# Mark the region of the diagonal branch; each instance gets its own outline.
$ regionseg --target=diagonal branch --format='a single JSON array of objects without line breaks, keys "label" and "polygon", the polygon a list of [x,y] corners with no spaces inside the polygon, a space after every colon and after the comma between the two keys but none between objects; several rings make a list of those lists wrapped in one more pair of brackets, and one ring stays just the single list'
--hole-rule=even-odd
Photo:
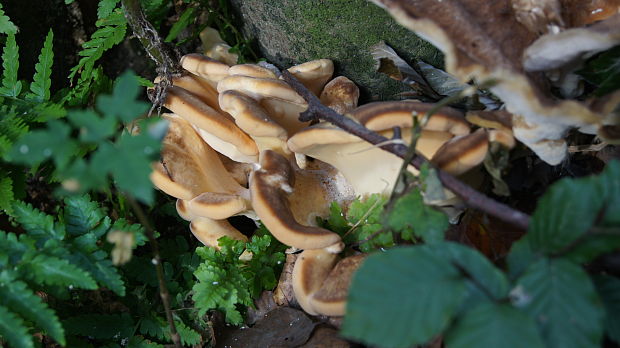
[{"label": "diagonal branch", "polygon": [[[401,158],[406,159],[408,147],[404,145],[390,142],[384,143],[389,139],[340,114],[320,103],[319,99],[296,79],[292,74],[283,69],[282,77],[290,86],[308,102],[308,109],[301,114],[299,118],[302,122],[323,120],[331,123],[348,132]],[[530,221],[530,216],[492,199],[465,184],[453,176],[442,170],[436,169],[440,180],[445,187],[460,197],[468,207],[477,209],[526,230]],[[428,161],[421,156],[417,155],[410,162],[417,170]]]}]

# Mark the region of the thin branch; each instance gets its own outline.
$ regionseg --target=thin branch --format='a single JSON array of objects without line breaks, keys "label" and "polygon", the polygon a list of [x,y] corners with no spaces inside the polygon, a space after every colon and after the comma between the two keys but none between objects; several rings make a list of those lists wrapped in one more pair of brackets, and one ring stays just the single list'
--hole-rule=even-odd
[{"label": "thin branch", "polygon": [[[282,70],[282,78],[299,94],[308,102],[308,109],[302,113],[299,118],[302,122],[323,120],[329,122],[350,133],[372,144],[379,144],[389,140],[383,136],[366,128],[362,125],[348,118],[321,104],[318,98],[304,86],[288,71]],[[436,169],[440,180],[445,187],[460,197],[467,206],[480,210],[523,229],[527,229],[530,220],[530,216],[492,199],[465,184],[453,176],[440,169]],[[386,143],[379,147],[401,158],[406,158],[408,147],[401,144]],[[409,162],[419,170],[423,163],[429,162],[421,156],[417,155]]]},{"label": "thin branch", "polygon": [[157,240],[156,240],[154,231],[151,226],[149,221],[141,206],[137,203],[133,197],[128,196],[127,199],[131,205],[138,219],[145,229],[147,237],[151,246],[153,255],[153,262],[155,266],[159,284],[160,296],[162,300],[167,319],[170,329],[170,337],[176,348],[180,348],[182,347],[179,334],[176,329],[170,305],[170,295],[166,286],[163,267]]}]

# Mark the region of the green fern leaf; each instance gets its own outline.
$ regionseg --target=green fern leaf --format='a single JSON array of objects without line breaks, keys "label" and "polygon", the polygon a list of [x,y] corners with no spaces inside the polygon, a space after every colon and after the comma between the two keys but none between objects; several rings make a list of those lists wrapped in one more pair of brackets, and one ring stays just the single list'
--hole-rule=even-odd
[{"label": "green fern leaf", "polygon": [[15,312],[20,314],[24,318],[32,322],[42,329],[59,343],[65,345],[64,331],[55,313],[37,296],[30,290],[24,282],[14,280],[6,282],[0,281],[0,296],[3,300],[3,304]]},{"label": "green fern leaf", "polygon": [[84,268],[98,283],[108,288],[120,296],[125,296],[125,286],[117,270],[113,265],[106,252],[102,250],[99,250],[95,252],[86,254],[82,252],[75,252],[67,256],[73,264],[78,264]]},{"label": "green fern leaf", "polygon": [[19,56],[19,49],[16,42],[14,33],[7,36],[6,45],[3,50],[2,57],[3,62],[2,64],[3,68],[2,87],[0,87],[0,95],[12,97],[17,97],[21,93],[22,85],[21,81],[18,80]]},{"label": "green fern leaf", "polygon": [[10,18],[6,15],[2,8],[2,4],[0,4],[0,33],[5,34],[16,34],[18,30],[17,26],[15,26],[15,24],[11,22]]},{"label": "green fern leaf", "polygon": [[131,338],[130,339],[127,344],[127,348],[161,348],[165,347],[163,345],[146,340],[143,337],[135,336]]},{"label": "green fern leaf", "polygon": [[65,199],[64,220],[66,225],[66,229],[69,234],[74,236],[81,235],[89,232],[97,226],[107,214],[100,208],[98,204],[90,199],[90,196],[86,194],[81,196],[70,196]]},{"label": "green fern leaf", "polygon": [[13,182],[12,178],[7,175],[9,174],[3,171],[0,171],[0,210],[5,210],[9,215],[11,212],[11,205],[14,200],[13,186]]},{"label": "green fern leaf", "polygon": [[4,338],[13,348],[34,348],[32,337],[28,332],[23,320],[10,311],[5,307],[0,305],[0,337]]},{"label": "green fern leaf", "polygon": [[64,227],[60,226],[55,227],[54,221],[53,217],[46,214],[34,208],[30,204],[19,201],[13,203],[13,211],[12,215],[21,226],[27,231],[28,235],[36,239],[39,245],[41,245],[49,239],[53,239],[62,240],[65,235]]},{"label": "green fern leaf", "polygon": [[121,10],[116,10],[107,17],[96,22],[97,30],[92,34],[91,39],[82,45],[83,50],[78,53],[82,57],[76,66],[71,69],[69,79],[73,79],[79,71],[87,79],[90,77],[96,62],[102,56],[104,52],[122,41],[125,37],[127,25],[124,15]]},{"label": "green fern leaf", "polygon": [[26,253],[33,254],[37,251],[36,250],[34,241],[25,234],[21,234],[18,239],[14,233],[7,233],[0,230],[0,266],[3,266],[11,264],[16,264],[21,261]]},{"label": "green fern leaf", "polygon": [[139,331],[141,334],[161,340],[165,339],[165,334],[166,328],[162,325],[160,320],[154,316],[147,316],[142,318],[140,322]]},{"label": "green fern leaf", "polygon": [[98,19],[103,19],[109,16],[113,11],[117,4],[120,0],[101,0],[98,5],[97,15]]},{"label": "green fern leaf", "polygon": [[40,254],[28,263],[28,267],[33,273],[34,279],[39,282],[51,285],[68,286],[69,288],[98,289],[97,284],[91,275],[80,267],[70,263],[66,260],[51,256]]},{"label": "green fern leaf", "polygon": [[[176,320],[175,322],[175,326],[179,335],[183,345],[188,345],[193,346],[198,344],[201,342],[201,338],[200,334],[186,325],[182,321]],[[169,340],[169,330],[165,330],[166,336]]]},{"label": "green fern leaf", "polygon": [[36,71],[33,77],[33,81],[30,86],[31,94],[28,94],[27,98],[34,101],[41,102],[49,100],[50,96],[52,66],[54,57],[53,48],[53,31],[50,29],[45,40],[44,45],[39,56],[38,61],[35,66]]}]

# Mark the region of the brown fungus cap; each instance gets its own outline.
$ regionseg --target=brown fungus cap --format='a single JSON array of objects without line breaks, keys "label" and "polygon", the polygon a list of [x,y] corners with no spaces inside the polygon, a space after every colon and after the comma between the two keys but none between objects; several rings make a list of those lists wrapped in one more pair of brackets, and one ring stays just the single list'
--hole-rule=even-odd
[{"label": "brown fungus cap", "polygon": [[[162,160],[162,166],[156,166],[157,173],[155,177],[166,185],[162,190],[180,199],[191,199],[205,192],[218,192],[243,195],[246,189],[238,184],[228,172],[219,159],[218,154],[201,139],[188,121],[175,115],[169,114],[163,114],[164,118],[170,121],[167,134],[164,138],[161,154]],[[179,191],[182,195],[175,195],[165,189],[177,187],[166,182],[166,178],[184,190]]]},{"label": "brown fungus cap", "polygon": [[216,111],[191,93],[180,87],[172,86],[167,91],[167,95],[164,105],[175,113],[188,121],[192,124],[224,142],[231,144],[241,153],[248,156],[257,156],[258,150],[253,140],[237,126],[234,122],[224,115]]},{"label": "brown fungus cap", "polygon": [[323,88],[333,75],[334,70],[334,66],[332,61],[328,59],[319,59],[300,64],[289,68],[288,71],[293,75],[306,87],[317,96],[319,96]]},{"label": "brown fungus cap", "polygon": [[207,246],[213,247],[219,250],[218,239],[226,236],[236,240],[247,242],[247,237],[234,228],[227,220],[215,220],[204,217],[196,217],[190,224],[190,230],[197,239],[203,244]]},{"label": "brown fungus cap", "polygon": [[260,78],[266,78],[277,79],[276,74],[272,71],[264,67],[254,64],[240,64],[231,66],[227,73],[231,76],[237,75],[246,76]]},{"label": "brown fungus cap", "polygon": [[322,104],[332,109],[338,113],[343,115],[350,112],[357,107],[360,92],[358,87],[349,79],[343,76],[340,76],[333,79],[325,85],[320,95],[320,100]]},{"label": "brown fungus cap", "polygon": [[304,311],[312,315],[320,314],[311,306],[312,295],[318,291],[329,274],[338,261],[338,256],[324,249],[316,249],[312,250],[305,250],[298,256],[294,266],[292,275],[293,289],[295,298]]},{"label": "brown fungus cap", "polygon": [[264,98],[275,98],[299,104],[306,104],[305,100],[292,89],[286,82],[269,78],[262,78],[238,75],[229,76],[219,82],[217,88],[218,92],[222,93],[228,90],[234,90],[249,96],[258,101],[262,100]]},{"label": "brown fungus cap", "polygon": [[206,217],[217,220],[225,219],[234,215],[237,215],[250,209],[249,200],[239,195],[227,193],[209,192],[205,192],[190,200],[187,203],[187,208],[190,213],[197,216]]},{"label": "brown fungus cap", "polygon": [[449,141],[442,146],[433,157],[431,161],[440,168],[454,175],[459,175],[469,170],[482,162],[487,154],[489,141],[487,133],[484,129],[479,129],[475,132],[468,135],[455,138]]},{"label": "brown fungus cap", "polygon": [[[418,102],[419,101],[393,101],[389,102],[375,102],[366,104],[357,108],[351,112],[351,116],[358,120],[366,127],[375,131],[382,131],[396,126],[405,128],[413,126],[412,114],[416,114],[419,121],[421,121],[423,116],[434,107],[434,104]],[[470,133],[470,127],[461,112],[448,107],[442,107],[429,118],[423,129],[427,130],[447,132],[456,135],[464,135]]]},{"label": "brown fungus cap", "polygon": [[312,295],[310,299],[309,304],[313,310],[320,314],[330,316],[344,316],[348,291],[353,275],[363,262],[366,256],[365,253],[347,257],[339,261],[331,271],[323,282],[319,290]]},{"label": "brown fungus cap", "polygon": [[250,179],[250,188],[252,204],[254,210],[262,222],[279,241],[287,245],[302,249],[316,249],[325,248],[341,242],[339,235],[326,229],[302,225],[296,221],[288,205],[287,197],[291,194],[294,183],[294,172],[288,160],[284,157],[271,150],[267,150],[261,153],[260,169],[254,172]]},{"label": "brown fungus cap", "polygon": [[[336,168],[346,179],[353,188],[356,195],[365,195],[375,193],[388,193],[392,188],[402,165],[402,159],[386,151],[340,129],[326,124],[317,124],[300,131],[288,140],[288,146],[291,151],[309,156],[329,164]],[[427,158],[432,157],[439,148],[447,141],[453,137],[452,133],[444,132],[439,132],[423,130],[417,144],[417,150]],[[402,131],[402,138],[406,140],[411,138],[411,128]],[[388,138],[393,135],[391,130],[380,133]]]},{"label": "brown fungus cap", "polygon": [[213,82],[218,82],[228,76],[229,65],[200,54],[192,53],[193,54],[188,54],[182,57],[180,62],[182,67],[186,70],[194,74]]}]

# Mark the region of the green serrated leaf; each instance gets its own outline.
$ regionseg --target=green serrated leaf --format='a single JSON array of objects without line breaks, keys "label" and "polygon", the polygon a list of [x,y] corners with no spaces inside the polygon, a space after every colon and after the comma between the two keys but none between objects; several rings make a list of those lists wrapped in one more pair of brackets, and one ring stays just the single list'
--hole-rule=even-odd
[{"label": "green serrated leaf", "polygon": [[37,296],[29,289],[25,283],[13,280],[9,282],[4,282],[0,277],[0,296],[4,305],[18,313],[24,318],[32,322],[40,328],[44,330],[46,334],[53,338],[63,346],[65,343],[64,331],[56,314]]},{"label": "green serrated leaf", "polygon": [[12,202],[15,200],[13,190],[13,182],[12,178],[7,175],[8,174],[0,170],[0,210],[6,211],[7,214],[10,214],[12,210]]},{"label": "green serrated leaf", "polygon": [[102,250],[98,250],[98,251],[86,254],[81,252],[77,252],[73,253],[68,256],[71,262],[75,264],[79,264],[82,267],[100,284],[111,290],[120,296],[124,296],[126,291],[124,283],[116,268],[108,257],[108,254]]},{"label": "green serrated leaf", "polygon": [[447,260],[427,246],[395,248],[382,253],[372,254],[363,263],[353,277],[347,302],[347,311],[341,330],[341,335],[372,345],[378,345],[382,347],[408,347],[427,342],[437,335],[449,325],[451,318],[461,305],[467,294],[466,283],[456,268]]},{"label": "green serrated leaf", "polygon": [[6,41],[6,44],[3,50],[2,57],[3,74],[2,81],[2,87],[0,87],[0,95],[17,98],[21,92],[22,84],[18,79],[19,57],[19,49],[16,42],[14,34],[9,34]]},{"label": "green serrated leaf", "polygon": [[114,10],[116,6],[120,0],[101,0],[98,5],[97,14],[98,19],[102,19],[107,17],[111,15]]},{"label": "green serrated leaf", "polygon": [[19,31],[18,30],[17,26],[11,22],[10,18],[7,16],[2,8],[2,6],[0,3],[0,33],[5,34],[15,34]]},{"label": "green serrated leaf", "polygon": [[[93,71],[95,67],[95,63],[102,57],[103,53],[123,40],[125,36],[127,23],[122,11],[118,10],[114,10],[107,18],[100,19],[96,22],[97,30],[92,34],[91,39],[83,44],[83,49],[78,53],[82,57],[76,66],[72,68],[69,77],[72,80],[79,72],[81,77],[78,84],[84,87],[88,87],[93,80]],[[84,90],[80,93],[85,93],[88,91]]]},{"label": "green serrated leaf", "polygon": [[102,219],[106,216],[105,212],[101,209],[97,203],[92,201],[89,195],[83,195],[79,196],[70,196],[65,199],[64,219],[66,227],[66,231],[71,235],[76,236],[82,235],[89,232],[101,223]]},{"label": "green serrated leaf", "polygon": [[72,157],[78,153],[78,147],[76,141],[70,137],[71,128],[66,124],[57,120],[47,122],[47,129],[43,129],[30,132],[19,139],[8,154],[10,160],[15,163],[19,163],[31,166],[37,165],[49,159],[53,160],[57,170],[62,171],[69,163]]},{"label": "green serrated leaf", "polygon": [[583,269],[568,261],[561,259],[550,260],[544,258],[528,267],[525,273],[517,282],[517,286],[513,291],[513,302],[536,320],[539,330],[548,347],[591,347],[600,346],[603,332],[603,321],[604,313],[601,302],[590,279]]},{"label": "green serrated leaf", "polygon": [[528,233],[526,237],[534,251],[550,254],[561,251],[587,232],[592,226],[604,203],[601,199],[603,192],[596,183],[596,178],[589,177],[578,179],[564,179],[552,185],[543,197],[539,200],[537,208],[533,214]]},{"label": "green serrated leaf", "polygon": [[38,102],[48,101],[50,97],[51,79],[52,68],[54,55],[53,50],[53,32],[51,28],[47,35],[42,49],[35,67],[35,73],[33,77],[33,81],[30,85],[30,89],[32,93],[26,97],[31,100]]},{"label": "green serrated leaf", "polygon": [[127,343],[127,348],[164,348],[164,346],[160,344],[152,342],[141,337],[137,336],[132,336]]},{"label": "green serrated leaf", "polygon": [[84,142],[98,143],[112,136],[116,131],[118,124],[114,118],[101,118],[94,110],[75,110],[69,112],[68,117],[69,120],[74,126],[79,128],[79,139]]},{"label": "green serrated leaf", "polygon": [[620,247],[620,234],[608,233],[591,233],[577,245],[564,255],[565,258],[579,264],[583,264],[591,261],[600,255],[612,252]]},{"label": "green serrated leaf", "polygon": [[41,246],[47,239],[54,239],[61,240],[65,237],[65,232],[64,228],[55,225],[53,217],[43,213],[37,209],[33,208],[32,205],[19,201],[13,202],[13,208],[12,215],[21,226],[27,231],[28,235],[36,239]]},{"label": "green serrated leaf", "polygon": [[23,320],[0,304],[0,337],[4,338],[13,348],[33,348],[34,346],[32,338],[27,329]]},{"label": "green serrated leaf", "polygon": [[620,279],[606,275],[599,275],[593,278],[597,290],[605,306],[605,329],[607,336],[613,340],[618,344],[620,344]]},{"label": "green serrated leaf", "polygon": [[456,243],[446,242],[428,247],[438,255],[442,255],[447,260],[448,260],[460,270],[463,275],[472,280],[476,287],[482,287],[482,291],[486,296],[490,296],[489,300],[494,300],[498,301],[507,297],[509,292],[509,282],[505,275],[477,250]]},{"label": "green serrated leaf", "polygon": [[506,304],[484,303],[465,313],[447,333],[445,337],[446,346],[452,348],[468,348],[472,347],[485,348],[501,347],[506,348],[525,348],[544,347],[544,343],[540,337],[533,319],[520,311]]},{"label": "green serrated leaf", "polygon": [[34,276],[39,282],[52,285],[66,286],[70,288],[97,289],[98,287],[94,279],[83,269],[75,265],[70,263],[66,260],[51,256],[40,254],[35,257],[28,265]]},{"label": "green serrated leaf", "polygon": [[411,240],[416,236],[422,238],[426,243],[442,241],[444,238],[444,233],[447,229],[449,225],[446,215],[424,204],[423,198],[418,189],[412,189],[409,193],[402,197],[398,198],[393,207],[389,212],[387,219],[388,226],[394,230],[401,233],[404,239]]},{"label": "green serrated leaf", "polygon": [[146,102],[138,101],[136,99],[140,92],[140,88],[135,75],[131,72],[127,71],[119,77],[116,81],[112,95],[102,95],[97,98],[97,108],[108,117],[115,117],[124,122],[129,122],[134,120],[148,110],[149,106]]},{"label": "green serrated leaf", "polygon": [[100,146],[97,151],[93,154],[91,162],[94,172],[105,173],[110,173],[120,189],[130,194],[139,200],[147,204],[152,204],[154,197],[154,189],[148,178],[152,170],[150,164],[159,154],[161,143],[147,134],[142,134],[133,136],[128,134],[123,134],[116,144],[111,144],[105,143]]}]

